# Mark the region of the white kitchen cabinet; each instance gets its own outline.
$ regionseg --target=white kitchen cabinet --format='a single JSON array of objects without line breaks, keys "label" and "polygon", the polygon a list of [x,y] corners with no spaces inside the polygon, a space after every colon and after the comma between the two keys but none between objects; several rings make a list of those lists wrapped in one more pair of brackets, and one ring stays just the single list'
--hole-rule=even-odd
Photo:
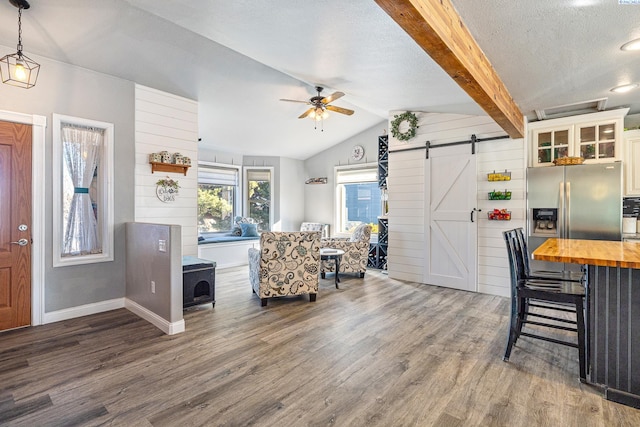
[{"label": "white kitchen cabinet", "polygon": [[536,158],[532,158],[534,166],[551,165],[555,159],[570,156],[570,142],[573,141],[573,126],[565,126],[563,127],[552,127],[534,130],[532,140],[535,148],[533,154]]},{"label": "white kitchen cabinet", "polygon": [[530,166],[552,166],[554,160],[564,157],[581,157],[585,159],[585,163],[598,163],[622,160],[622,142],[623,120],[629,109],[619,109],[609,111],[545,120],[528,124],[530,143]]},{"label": "white kitchen cabinet", "polygon": [[640,130],[632,130],[624,132],[624,157],[625,181],[624,192],[625,196],[640,196]]}]

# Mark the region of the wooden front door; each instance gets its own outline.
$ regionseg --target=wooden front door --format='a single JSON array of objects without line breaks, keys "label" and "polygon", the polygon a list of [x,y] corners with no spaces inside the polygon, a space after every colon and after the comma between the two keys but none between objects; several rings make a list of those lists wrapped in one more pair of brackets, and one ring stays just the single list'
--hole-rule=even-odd
[{"label": "wooden front door", "polygon": [[477,289],[476,283],[477,226],[478,213],[474,210],[477,202],[477,168],[475,156],[471,154],[469,145],[450,146],[430,150],[425,173],[426,220],[425,234],[427,248],[425,264],[425,283],[458,289],[472,291]]},{"label": "wooden front door", "polygon": [[31,324],[31,192],[32,126],[7,122],[0,122],[0,330],[15,328]]}]

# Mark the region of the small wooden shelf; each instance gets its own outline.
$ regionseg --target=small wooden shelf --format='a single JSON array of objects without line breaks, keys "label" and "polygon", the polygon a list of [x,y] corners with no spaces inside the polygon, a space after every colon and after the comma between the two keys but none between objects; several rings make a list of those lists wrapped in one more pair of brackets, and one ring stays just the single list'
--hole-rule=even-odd
[{"label": "small wooden shelf", "polygon": [[160,172],[164,172],[183,173],[186,177],[190,165],[173,164],[157,162],[149,162],[151,165],[152,173],[156,172],[156,171]]}]

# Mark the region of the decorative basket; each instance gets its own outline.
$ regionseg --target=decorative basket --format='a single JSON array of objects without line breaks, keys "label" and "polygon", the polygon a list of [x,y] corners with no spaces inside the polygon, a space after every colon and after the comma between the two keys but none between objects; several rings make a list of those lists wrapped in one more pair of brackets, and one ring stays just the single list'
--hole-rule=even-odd
[{"label": "decorative basket", "polygon": [[488,199],[491,200],[510,200],[511,198],[512,192],[507,190],[503,191],[493,191],[488,193]]},{"label": "decorative basket", "polygon": [[492,211],[488,212],[488,220],[492,220],[507,221],[511,220],[511,211],[509,211],[505,209],[495,209]]},{"label": "decorative basket", "polygon": [[567,165],[578,165],[583,163],[584,162],[584,158],[580,157],[564,157],[562,158],[558,158],[553,161],[554,165],[558,166]]},{"label": "decorative basket", "polygon": [[511,179],[511,172],[509,172],[505,170],[504,172],[500,172],[496,173],[495,171],[487,174],[487,179],[492,182],[495,181],[510,181]]}]

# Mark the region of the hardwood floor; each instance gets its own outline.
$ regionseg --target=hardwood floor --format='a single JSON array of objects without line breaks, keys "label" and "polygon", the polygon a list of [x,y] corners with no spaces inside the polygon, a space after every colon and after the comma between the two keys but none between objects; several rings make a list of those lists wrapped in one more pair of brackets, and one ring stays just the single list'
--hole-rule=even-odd
[{"label": "hardwood floor", "polygon": [[251,291],[246,267],[217,272],[216,304],[185,311],[186,333],[168,336],[124,309],[58,323],[0,334],[0,425],[34,426],[65,425],[173,426],[199,425],[258,426],[494,426],[640,426],[640,410],[605,401],[597,390],[578,382],[577,350],[524,338],[519,339],[508,364],[502,361],[508,320],[508,299],[392,280],[377,270],[368,271],[364,280],[344,274],[340,289],[335,289],[332,275],[321,281],[317,302],[309,303],[308,296],[272,299],[264,309]]}]

